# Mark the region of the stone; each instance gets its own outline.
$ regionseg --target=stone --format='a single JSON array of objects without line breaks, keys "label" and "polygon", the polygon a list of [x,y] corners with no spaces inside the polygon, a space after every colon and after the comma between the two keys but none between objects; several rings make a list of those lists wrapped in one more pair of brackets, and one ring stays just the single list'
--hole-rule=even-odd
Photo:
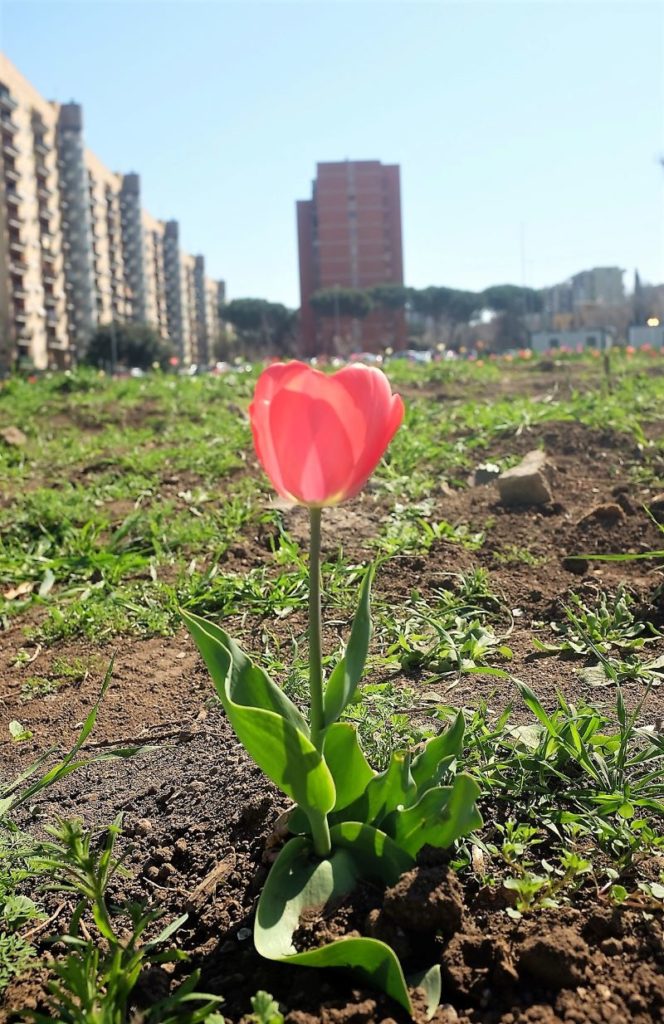
[{"label": "stone", "polygon": [[490,483],[500,476],[501,470],[497,464],[489,462],[485,462],[477,466],[469,481],[472,486],[482,486]]},{"label": "stone", "polygon": [[565,556],[561,562],[562,568],[566,571],[579,576],[583,576],[589,571],[589,562],[584,558],[577,556]]},{"label": "stone", "polygon": [[600,525],[606,527],[611,527],[624,522],[625,518],[625,513],[622,507],[618,504],[614,502],[605,502],[594,507],[581,517],[576,526],[590,525]]},{"label": "stone", "polygon": [[656,495],[648,502],[646,504],[657,523],[664,526],[664,491]]},{"label": "stone", "polygon": [[0,438],[8,447],[21,447],[27,444],[28,437],[17,427],[10,426],[0,431]]},{"label": "stone", "polygon": [[501,502],[506,506],[525,505],[541,505],[553,502],[549,479],[551,467],[546,455],[542,450],[536,449],[527,453],[518,465],[501,473],[496,482],[498,487]]}]

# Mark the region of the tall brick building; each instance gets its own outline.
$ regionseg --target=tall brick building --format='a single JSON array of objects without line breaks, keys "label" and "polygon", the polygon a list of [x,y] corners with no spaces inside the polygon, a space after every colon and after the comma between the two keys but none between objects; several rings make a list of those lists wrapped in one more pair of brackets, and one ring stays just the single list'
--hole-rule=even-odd
[{"label": "tall brick building", "polygon": [[394,348],[404,348],[406,339],[404,310],[392,311],[374,308],[366,318],[357,321],[337,314],[330,316],[317,316],[308,299],[319,289],[351,288],[368,289],[376,285],[403,284],[403,269],[399,165],[383,165],[380,161],[347,161],[331,163],[318,163],[311,200],[297,202],[297,212],[301,307],[301,335],[304,355],[362,350],[378,350],[390,345]]}]

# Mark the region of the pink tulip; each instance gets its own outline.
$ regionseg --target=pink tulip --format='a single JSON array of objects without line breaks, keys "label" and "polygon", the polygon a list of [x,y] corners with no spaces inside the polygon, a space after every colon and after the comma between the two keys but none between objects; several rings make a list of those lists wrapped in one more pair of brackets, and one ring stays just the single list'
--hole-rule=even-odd
[{"label": "pink tulip", "polygon": [[389,382],[381,370],[357,364],[327,375],[298,361],[271,365],[259,376],[249,412],[256,451],[260,462],[278,494],[289,500],[312,507],[335,505],[356,495],[371,475],[403,420],[404,406],[400,396],[392,394]]}]

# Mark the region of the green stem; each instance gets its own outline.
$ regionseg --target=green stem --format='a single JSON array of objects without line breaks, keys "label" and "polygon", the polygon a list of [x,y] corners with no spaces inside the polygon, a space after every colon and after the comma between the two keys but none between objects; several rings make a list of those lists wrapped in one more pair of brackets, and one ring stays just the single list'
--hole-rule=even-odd
[{"label": "green stem", "polygon": [[[322,753],[324,734],[324,721],[322,649],[321,596],[321,508],[310,508],[309,608],[309,670],[310,692],[310,718],[311,740],[315,747]],[[318,856],[325,857],[331,853],[331,843],[327,815],[310,813],[309,817],[315,851]]]},{"label": "green stem", "polygon": [[324,720],[323,695],[320,576],[321,544],[321,508],[310,508],[310,549],[309,572],[309,673],[311,712],[310,716],[311,740],[318,750],[322,750],[322,735]]}]

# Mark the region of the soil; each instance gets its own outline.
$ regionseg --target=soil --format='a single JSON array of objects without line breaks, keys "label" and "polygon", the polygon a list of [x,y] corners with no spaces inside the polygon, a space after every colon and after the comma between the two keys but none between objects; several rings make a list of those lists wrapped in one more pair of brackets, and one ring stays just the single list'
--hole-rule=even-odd
[{"label": "soil", "polygon": [[[152,748],[130,761],[103,761],[72,775],[37,800],[23,824],[37,827],[59,815],[80,817],[89,827],[102,828],[123,811],[127,876],[116,883],[115,898],[149,896],[169,915],[189,912],[176,940],[202,972],[201,989],[223,995],[225,1019],[236,1023],[250,1012],[250,996],[265,988],[282,1004],[288,1024],[400,1024],[407,1018],[395,1004],[344,975],[278,965],[258,958],[251,941],[253,912],[274,851],[276,823],[287,803],[243,752],[218,706],[206,671],[185,631],[171,638],[119,639],[103,649],[82,640],[43,650],[27,647],[34,673],[46,674],[55,656],[88,658],[93,666],[85,680],[63,684],[57,693],[23,703],[13,657],[26,644],[17,624],[0,635],[0,710],[4,722],[18,717],[34,734],[30,743],[2,745],[3,774],[11,775],[56,739],[62,750],[71,743],[97,694],[106,656],[115,653],[114,676],[88,749],[97,752],[136,742]],[[648,904],[614,908],[604,896],[584,889],[566,906],[512,919],[503,890],[482,890],[471,873],[461,882],[441,858],[425,859],[386,893],[366,887],[324,917],[301,923],[299,942],[354,928],[389,940],[408,961],[442,964],[443,1002],[434,1019],[439,1024],[645,1024],[664,1020],[664,944],[661,912]],[[592,553],[638,553],[662,548],[662,535],[642,507],[663,488],[664,469],[650,461],[649,485],[638,483],[647,455],[627,437],[570,423],[553,423],[506,437],[478,455],[477,460],[518,455],[543,444],[554,466],[552,504],[539,508],[502,508],[494,486],[452,488],[441,478],[432,516],[486,531],[487,541],[477,553],[447,542],[436,542],[426,556],[403,556],[378,575],[376,600],[398,605],[416,588],[425,595],[471,566],[486,566],[513,617],[511,673],[534,688],[546,707],[554,704],[557,692],[598,703],[611,697],[578,674],[584,660],[542,656],[532,650],[533,623],[561,621],[563,605],[573,591],[588,597],[624,585],[650,621],[663,625],[662,562],[593,563],[582,556]],[[340,546],[353,563],[371,558],[370,541],[391,507],[370,488],[350,506],[325,512],[324,547],[333,556]],[[483,698],[496,716],[517,697],[512,680],[474,674],[434,683],[447,702],[470,708]],[[7,989],[0,1022],[20,1018],[19,1008],[43,1005],[43,977],[38,974]],[[229,553],[229,569],[271,561],[264,534],[249,535]],[[250,650],[261,650],[264,622],[236,618],[225,625]],[[304,633],[304,617],[297,613],[268,625],[282,638]],[[642,713],[645,723],[663,718],[662,687],[653,689]],[[500,557],[515,545],[530,550],[537,564],[504,564]],[[306,537],[306,514],[297,508],[287,514],[287,527],[297,537]],[[169,980],[158,971],[143,982],[143,998],[149,1002]],[[396,682],[427,691],[427,677],[416,672],[399,676]],[[325,643],[333,647],[348,625],[341,622],[326,628]],[[640,685],[625,687],[628,704],[641,697]],[[654,657],[664,651],[660,640],[649,648]],[[328,622],[339,618],[327,607]],[[545,626],[539,636],[553,638]]]}]

